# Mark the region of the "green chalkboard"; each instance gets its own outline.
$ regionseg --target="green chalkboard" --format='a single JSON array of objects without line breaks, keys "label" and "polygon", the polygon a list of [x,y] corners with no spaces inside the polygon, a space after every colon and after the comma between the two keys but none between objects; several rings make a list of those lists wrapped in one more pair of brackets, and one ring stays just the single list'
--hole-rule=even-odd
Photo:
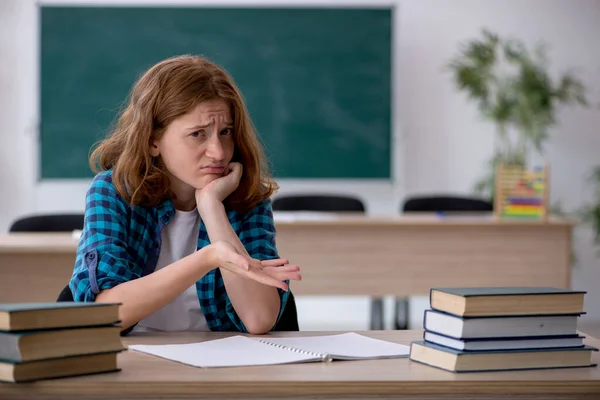
[{"label": "green chalkboard", "polygon": [[154,63],[170,56],[187,53],[204,55],[226,68],[236,81],[244,95],[251,117],[268,154],[274,176],[280,178],[389,178],[391,170],[391,70],[392,10],[384,8],[262,8],[158,7],[77,7],[41,6],[41,115],[40,128],[41,178],[83,178],[92,176],[87,160],[91,146],[106,135],[136,78]]}]

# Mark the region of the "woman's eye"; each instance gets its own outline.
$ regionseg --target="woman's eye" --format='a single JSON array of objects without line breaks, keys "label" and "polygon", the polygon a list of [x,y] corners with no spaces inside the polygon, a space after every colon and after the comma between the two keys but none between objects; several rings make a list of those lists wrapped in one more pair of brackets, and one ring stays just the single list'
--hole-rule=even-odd
[{"label": "woman's eye", "polygon": [[232,134],[232,130],[231,128],[227,128],[221,131],[221,135],[230,135]]},{"label": "woman's eye", "polygon": [[203,137],[205,136],[205,132],[202,130],[198,131],[195,131],[190,134],[190,136],[195,137]]}]

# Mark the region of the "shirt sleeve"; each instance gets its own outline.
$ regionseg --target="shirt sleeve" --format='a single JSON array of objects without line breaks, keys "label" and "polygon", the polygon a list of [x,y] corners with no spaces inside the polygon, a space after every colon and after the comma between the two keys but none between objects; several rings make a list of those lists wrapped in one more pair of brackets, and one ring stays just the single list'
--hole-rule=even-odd
[{"label": "shirt sleeve", "polygon": [[140,272],[135,270],[132,260],[128,253],[126,237],[127,227],[127,206],[117,192],[111,180],[105,174],[95,177],[87,192],[83,230],[77,251],[75,267],[69,285],[75,301],[84,302],[93,302],[100,291],[114,287],[121,283],[140,277]]},{"label": "shirt sleeve", "polygon": [[[241,242],[251,257],[262,261],[266,260],[279,258],[276,243],[276,231],[274,223],[272,209],[270,200],[266,200],[247,213],[242,221],[239,236]],[[241,319],[238,317],[228,296],[226,307],[228,316],[240,331],[246,331]],[[289,296],[289,292],[278,288],[280,300],[280,310],[277,320],[278,322],[284,310]],[[284,281],[289,285],[289,280]]]}]

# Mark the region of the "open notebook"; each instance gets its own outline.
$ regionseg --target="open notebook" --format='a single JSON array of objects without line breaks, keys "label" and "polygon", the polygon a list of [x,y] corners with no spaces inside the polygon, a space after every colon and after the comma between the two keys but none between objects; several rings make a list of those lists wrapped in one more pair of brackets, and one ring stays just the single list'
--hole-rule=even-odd
[{"label": "open notebook", "polygon": [[309,362],[328,362],[334,360],[352,360],[408,357],[411,349],[407,346],[367,337],[354,333],[347,333],[338,335],[287,338],[249,337],[240,335],[198,343],[161,345],[129,345],[129,350],[142,352],[196,367],[224,367],[270,365]]}]

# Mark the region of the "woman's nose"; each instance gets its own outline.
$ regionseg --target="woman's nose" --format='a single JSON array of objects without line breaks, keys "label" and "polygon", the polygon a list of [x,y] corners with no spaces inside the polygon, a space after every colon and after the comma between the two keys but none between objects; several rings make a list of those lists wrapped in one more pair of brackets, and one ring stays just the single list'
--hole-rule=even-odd
[{"label": "woman's nose", "polygon": [[212,135],[210,140],[208,144],[207,152],[207,156],[215,160],[220,161],[224,158],[224,151],[218,134],[216,135]]}]

